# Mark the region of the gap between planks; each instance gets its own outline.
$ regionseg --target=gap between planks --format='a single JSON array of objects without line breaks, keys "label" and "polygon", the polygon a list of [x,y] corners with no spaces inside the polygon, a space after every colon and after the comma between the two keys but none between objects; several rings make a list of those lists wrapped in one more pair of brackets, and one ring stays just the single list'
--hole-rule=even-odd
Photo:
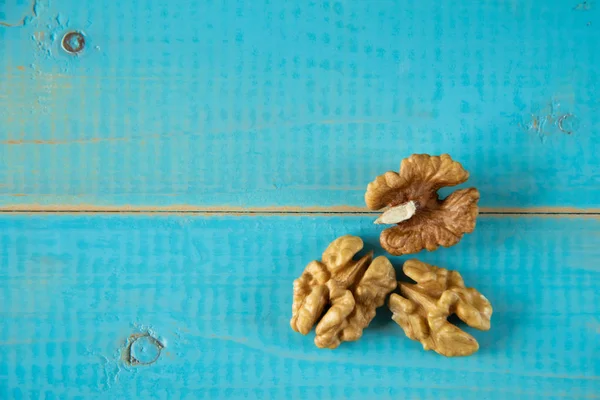
[{"label": "gap between planks", "polygon": [[[160,207],[146,206],[129,206],[59,205],[17,205],[0,207],[0,214],[99,214],[138,215],[142,214],[151,215],[202,215],[206,216],[219,215],[237,215],[241,216],[266,215],[282,216],[289,215],[319,216],[330,215],[357,216],[375,216],[380,215],[382,211],[372,211],[365,208],[346,206],[320,207],[296,207],[292,206],[264,207],[203,207],[184,205],[164,206]],[[562,207],[503,208],[481,207],[479,215],[492,216],[508,216],[512,215],[525,216],[568,217],[600,218],[600,209],[585,209]]]}]

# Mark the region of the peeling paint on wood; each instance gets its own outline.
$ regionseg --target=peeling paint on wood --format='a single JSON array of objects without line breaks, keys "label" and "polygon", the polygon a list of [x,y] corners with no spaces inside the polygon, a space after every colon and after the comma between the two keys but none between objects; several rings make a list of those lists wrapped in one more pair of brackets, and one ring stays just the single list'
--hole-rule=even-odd
[{"label": "peeling paint on wood", "polygon": [[[28,21],[33,18],[37,16],[37,0],[32,0],[30,4],[31,4],[27,13],[20,18],[17,22],[10,22],[6,20],[0,20],[0,30],[2,26],[3,27],[14,28],[25,26]],[[12,9],[7,7],[5,3],[3,3],[4,8],[0,8],[3,14],[8,11],[15,11]]]}]

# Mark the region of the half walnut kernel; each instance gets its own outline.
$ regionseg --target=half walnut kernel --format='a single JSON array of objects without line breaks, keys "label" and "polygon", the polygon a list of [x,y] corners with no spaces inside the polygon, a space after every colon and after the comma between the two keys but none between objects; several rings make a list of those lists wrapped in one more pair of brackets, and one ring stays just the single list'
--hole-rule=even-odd
[{"label": "half walnut kernel", "polygon": [[470,233],[474,230],[478,213],[477,203],[480,197],[478,190],[474,188],[457,190],[443,200],[439,199],[437,191],[443,187],[459,185],[469,178],[468,172],[448,155],[432,156],[425,154],[415,154],[402,161],[399,174],[391,171],[379,176],[368,185],[365,197],[367,207],[373,211],[389,207],[375,222],[381,224],[398,224],[381,232],[380,239],[381,246],[392,255],[399,255],[415,253],[423,249],[434,250],[440,246],[449,247],[457,244],[465,233]]},{"label": "half walnut kernel", "polygon": [[442,355],[450,357],[455,356],[466,356],[476,352],[479,348],[477,341],[469,334],[446,320],[450,315],[455,314],[468,325],[479,330],[489,330],[491,317],[493,310],[491,305],[487,298],[474,288],[466,288],[463,279],[458,272],[436,267],[416,260],[409,260],[403,265],[403,270],[407,276],[417,282],[416,284],[399,282],[401,295],[395,294],[390,295],[389,306],[393,314],[393,320],[401,326],[407,336],[411,339],[421,342],[425,350],[433,350]]},{"label": "half walnut kernel", "polygon": [[357,260],[352,259],[363,247],[363,241],[358,237],[348,235],[339,238],[332,242],[322,255],[322,260],[309,263],[300,277],[294,281],[294,287],[291,325],[292,329],[305,335],[311,331],[312,327],[317,323],[314,343],[321,348],[336,348],[344,341],[357,341],[376,314],[376,308],[383,306],[386,296],[396,287],[396,278],[395,271],[387,258],[382,256],[372,259],[372,252]]}]

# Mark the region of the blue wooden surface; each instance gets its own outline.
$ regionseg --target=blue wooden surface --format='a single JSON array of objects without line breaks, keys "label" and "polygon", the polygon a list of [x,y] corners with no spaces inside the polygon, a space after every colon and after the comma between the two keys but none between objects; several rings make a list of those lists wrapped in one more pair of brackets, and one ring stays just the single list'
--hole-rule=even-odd
[{"label": "blue wooden surface", "polygon": [[[245,1],[140,0],[101,2],[66,0],[0,0],[0,399],[107,398],[406,398],[415,399],[596,398],[600,396],[600,177],[599,150],[600,3],[593,1],[526,0],[498,1]],[[472,358],[445,359],[409,341],[384,307],[361,340],[332,351],[315,349],[311,337],[303,337],[289,329],[292,281],[337,235],[360,234],[379,253],[374,215],[339,213],[364,207],[364,188],[378,174],[398,167],[401,159],[415,152],[449,153],[472,173],[466,185],[479,187],[484,212],[475,231],[455,247],[417,255],[421,260],[461,271],[467,283],[483,291],[495,308],[490,332],[473,332],[482,347]],[[125,361],[127,338],[150,332],[166,344],[156,364],[130,367]],[[79,56],[69,56],[59,47],[62,36],[72,29],[85,33],[87,49]],[[180,209],[231,212],[240,208],[251,213],[269,210],[279,215],[215,216],[207,213],[161,216],[160,212]],[[88,215],[9,214],[15,210],[36,211],[53,208],[94,211]],[[150,210],[154,213],[134,216],[98,214],[103,207],[116,212]],[[290,215],[316,206],[322,214]],[[545,217],[526,215],[533,211],[563,214]],[[398,271],[403,259],[392,258]]]},{"label": "blue wooden surface", "polygon": [[[24,26],[0,28],[0,204],[5,208],[22,204],[170,206],[362,206],[365,186],[375,175],[398,167],[401,159],[415,152],[450,153],[473,173],[470,183],[481,189],[483,207],[600,207],[600,172],[597,165],[599,116],[600,12],[596,2],[532,0],[515,1],[271,1],[164,1],[90,2],[69,0],[33,1],[4,0],[0,4],[0,18],[13,23],[25,15]],[[88,40],[85,52],[78,58],[65,54],[58,45],[63,34],[70,29],[83,30]],[[570,135],[558,130],[557,120],[567,115],[564,128]]]},{"label": "blue wooden surface", "polygon": [[[460,271],[468,284],[478,288],[495,306],[490,332],[473,331],[482,349],[472,357],[448,359],[422,349],[419,343],[408,339],[383,308],[359,342],[345,343],[335,351],[315,348],[312,339],[293,332],[289,326],[293,280],[337,235],[354,234],[364,237],[368,248],[376,248],[378,229],[369,217],[254,217],[42,216],[6,216],[0,220],[0,398],[31,398],[191,398],[345,398],[478,399],[591,398],[600,396],[600,267],[599,218],[482,217],[477,230],[454,247],[420,255],[420,259]],[[120,354],[129,335],[149,329],[167,345],[156,364],[129,368],[122,363]],[[391,259],[398,270],[404,258]]]}]

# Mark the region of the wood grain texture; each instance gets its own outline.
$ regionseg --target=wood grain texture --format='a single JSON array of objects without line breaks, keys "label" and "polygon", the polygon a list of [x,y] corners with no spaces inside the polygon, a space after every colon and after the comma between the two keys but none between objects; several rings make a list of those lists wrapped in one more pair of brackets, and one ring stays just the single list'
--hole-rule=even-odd
[{"label": "wood grain texture", "polygon": [[[383,309],[359,342],[345,343],[335,352],[315,348],[312,333],[305,338],[289,328],[293,282],[308,262],[318,257],[332,239],[343,234],[361,235],[369,248],[378,251],[377,234],[380,228],[372,224],[372,217],[195,217],[97,216],[2,216],[0,224],[0,397],[14,399],[37,398],[142,398],[149,399],[210,398],[337,398],[478,399],[597,398],[600,393],[600,265],[600,221],[592,219],[483,217],[476,231],[455,247],[417,255],[423,261],[459,270],[467,283],[485,293],[495,308],[490,332],[472,331],[482,348],[469,358],[449,359],[422,350],[419,343],[408,340]],[[150,329],[166,346],[156,363],[146,366],[129,367],[121,360],[125,341],[130,335]],[[405,258],[391,258],[398,271]]]},{"label": "wood grain texture", "polygon": [[[461,399],[600,398],[600,195],[598,87],[600,68],[600,7],[593,2],[551,0],[446,2],[442,1],[176,1],[87,2],[71,0],[0,0],[0,399],[354,398]],[[408,340],[384,308],[359,342],[343,344],[337,351],[320,350],[290,328],[292,281],[337,235],[352,234],[363,236],[369,248],[380,252],[375,214],[365,212],[363,197],[367,183],[386,170],[396,169],[402,157],[417,153],[449,153],[472,173],[467,185],[480,188],[482,212],[476,231],[451,248],[417,255],[421,260],[460,271],[467,284],[481,290],[494,304],[491,332],[473,332],[482,348],[473,358],[445,359]],[[72,29],[85,33],[86,51],[71,57],[59,47],[62,36]],[[128,351],[145,361],[160,353],[151,365],[128,365]],[[127,340],[146,333],[154,337],[127,350]],[[391,258],[398,272],[404,258]],[[61,215],[35,214],[51,210]]]},{"label": "wood grain texture", "polygon": [[[1,13],[9,22],[26,16],[22,26],[0,28],[0,204],[7,208],[20,205],[171,206],[175,205],[248,207],[275,206],[363,206],[364,187],[377,174],[397,168],[401,159],[415,152],[449,153],[473,174],[469,184],[481,189],[483,207],[600,207],[600,173],[597,163],[599,122],[597,93],[600,62],[597,39],[600,35],[599,7],[557,0],[440,2],[436,1],[218,1],[178,1],[175,8],[168,1],[88,2],[69,0],[37,0],[32,14],[29,1],[6,0],[0,6],[12,10]],[[83,30],[87,41],[85,52],[76,58],[61,51],[60,38],[70,29]]]}]

